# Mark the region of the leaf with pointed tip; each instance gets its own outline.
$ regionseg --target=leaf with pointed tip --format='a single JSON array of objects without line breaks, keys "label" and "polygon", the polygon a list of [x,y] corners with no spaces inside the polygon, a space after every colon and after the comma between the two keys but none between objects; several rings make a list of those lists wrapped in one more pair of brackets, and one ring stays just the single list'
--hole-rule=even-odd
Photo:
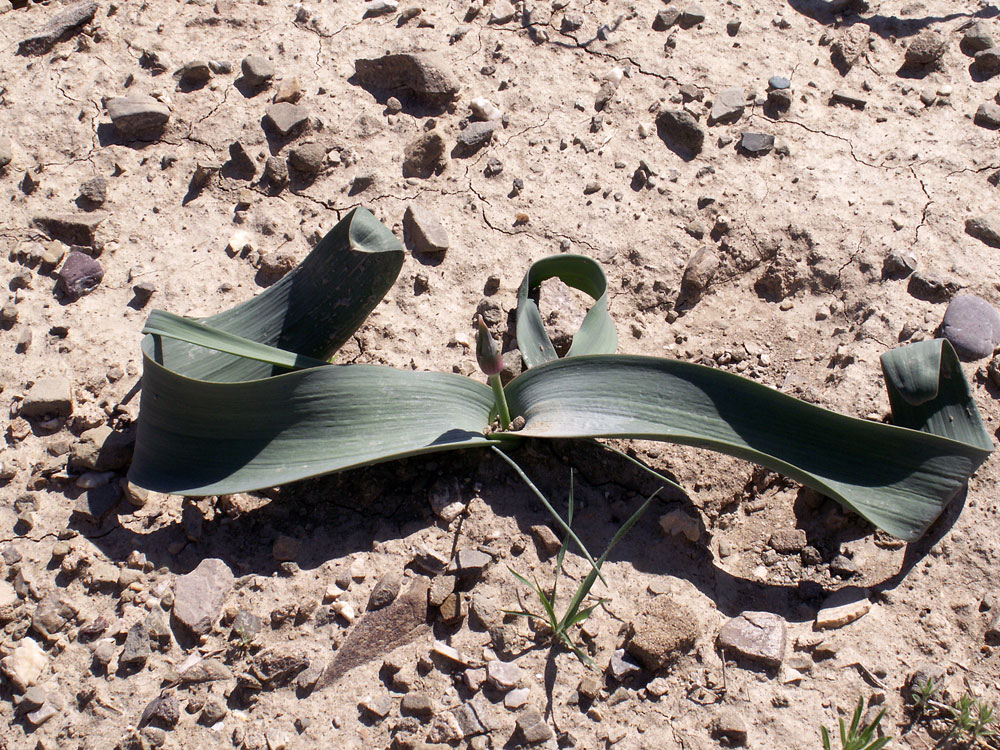
[{"label": "leaf with pointed tip", "polygon": [[[902,428],[849,417],[812,405],[731,373],[681,361],[624,355],[581,356],[549,362],[526,372],[506,387],[511,412],[525,418],[526,426],[516,436],[553,438],[610,437],[661,440],[707,448],[762,464],[840,501],[879,527],[902,539],[913,540],[924,532],[992,450],[952,346],[942,339],[918,344],[919,349],[905,354],[889,353],[890,394],[901,389],[894,374],[905,371],[926,382],[930,371],[938,367],[939,390],[931,400],[901,408]],[[902,397],[893,397],[894,408]]]}]

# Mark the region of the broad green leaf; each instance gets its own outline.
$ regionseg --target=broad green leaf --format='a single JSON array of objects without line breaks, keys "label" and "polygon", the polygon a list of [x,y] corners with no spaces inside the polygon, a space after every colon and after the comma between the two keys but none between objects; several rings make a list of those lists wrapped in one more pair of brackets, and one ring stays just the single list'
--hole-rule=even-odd
[{"label": "broad green leaf", "polygon": [[[330,366],[323,362],[355,330],[391,286],[402,263],[402,248],[390,231],[365,209],[355,209],[336,225],[298,267],[269,289],[238,307],[199,322],[160,313],[151,314],[143,344],[144,366],[139,424],[130,480],[147,489],[178,494],[201,495],[248,491],[385,460],[446,449],[490,445],[483,433],[493,401],[489,387],[458,375],[401,371],[378,366]],[[287,373],[287,367],[310,367]]]},{"label": "broad green leaf", "polygon": [[491,445],[482,433],[493,401],[489,387],[458,375],[403,371],[368,365],[323,366],[245,382],[223,383],[188,379],[160,365],[147,353],[144,369],[140,421],[129,480],[153,491],[196,496],[248,491],[391,459],[449,449]]},{"label": "broad green leaf", "polygon": [[529,297],[530,291],[549,278],[557,277],[566,284],[582,291],[596,300],[576,333],[567,356],[586,354],[611,354],[617,349],[617,335],[613,321],[608,314],[607,281],[602,268],[597,262],[584,256],[568,254],[547,257],[533,264],[525,276],[519,289],[516,322],[516,333],[519,347],[526,366],[531,368],[556,359],[557,355],[545,328],[536,303]]},{"label": "broad green leaf", "polygon": [[780,472],[841,502],[875,524],[905,541],[919,538],[989,454],[992,444],[982,425],[951,345],[938,339],[911,356],[907,370],[921,372],[938,365],[941,384],[937,397],[905,412],[923,418],[922,431],[856,419],[812,405],[726,371],[680,361],[634,356],[582,356],[553,361],[535,368],[513,381],[506,389],[512,413],[524,416],[527,425],[517,436],[551,438],[610,437],[661,440],[707,448],[750,460]]},{"label": "broad green leaf", "polygon": [[[403,248],[393,234],[366,209],[358,208],[345,215],[297,267],[259,295],[231,309],[200,321],[209,327],[269,346],[325,361],[356,331],[394,283],[403,262]],[[267,363],[165,337],[154,340],[147,336],[143,342],[144,354],[181,375],[198,380],[229,381],[253,380],[275,374],[274,368]]]}]

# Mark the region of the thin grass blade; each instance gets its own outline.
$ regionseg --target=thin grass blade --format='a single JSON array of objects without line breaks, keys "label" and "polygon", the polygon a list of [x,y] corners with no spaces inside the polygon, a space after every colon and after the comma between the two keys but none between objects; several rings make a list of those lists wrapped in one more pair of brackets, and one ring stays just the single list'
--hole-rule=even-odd
[{"label": "thin grass blade", "polygon": [[[503,460],[509,464],[540,500],[556,521],[577,546],[587,561],[596,569],[598,566],[582,542],[539,490],[517,463],[493,444],[493,449]],[[600,580],[604,581],[602,575]]]}]

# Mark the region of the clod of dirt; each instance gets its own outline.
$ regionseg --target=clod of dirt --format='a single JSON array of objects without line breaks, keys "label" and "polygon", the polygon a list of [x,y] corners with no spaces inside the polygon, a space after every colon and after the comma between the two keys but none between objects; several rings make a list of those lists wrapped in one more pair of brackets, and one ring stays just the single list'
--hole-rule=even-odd
[{"label": "clod of dirt", "polygon": [[360,83],[363,87],[381,91],[406,91],[423,104],[437,106],[446,104],[458,95],[459,85],[443,61],[432,53],[398,53],[371,59],[360,58],[355,61],[355,72]]},{"label": "clod of dirt", "polygon": [[705,132],[693,115],[683,110],[663,110],[657,117],[657,131],[659,136],[670,149],[685,159],[689,159],[702,152],[705,136]]},{"label": "clod of dirt", "polygon": [[916,36],[910,43],[906,50],[904,59],[907,66],[919,67],[935,64],[942,58],[947,49],[947,40],[941,33],[931,30],[925,30]]},{"label": "clod of dirt", "polygon": [[443,167],[447,160],[445,153],[446,147],[444,139],[436,130],[432,130],[419,136],[406,144],[404,151],[403,172],[404,176],[427,178]]},{"label": "clod of dirt", "polygon": [[691,650],[699,633],[698,617],[684,603],[669,595],[661,595],[654,598],[640,618],[632,624],[633,634],[626,647],[629,653],[633,656],[649,671],[655,672]]}]

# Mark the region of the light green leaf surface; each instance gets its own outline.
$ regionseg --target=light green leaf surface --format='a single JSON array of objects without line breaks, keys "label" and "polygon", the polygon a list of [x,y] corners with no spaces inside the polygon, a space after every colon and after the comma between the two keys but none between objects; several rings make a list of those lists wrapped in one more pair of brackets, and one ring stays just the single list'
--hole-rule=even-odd
[{"label": "light green leaf surface", "polygon": [[[484,436],[494,402],[489,386],[458,375],[402,371],[366,365],[330,366],[324,361],[355,331],[391,286],[402,264],[403,250],[392,233],[363,208],[348,213],[295,270],[251,301],[197,322],[158,312],[151,315],[143,342],[144,368],[139,425],[130,479],[141,487],[164,492],[199,495],[249,491],[348,468],[431,451],[487,445],[524,438],[634,437],[697,445],[760,463],[831,496],[892,534],[910,541],[924,532],[992,450],[953,348],[943,340],[922,342],[890,351],[882,359],[896,427],[829,412],[725,371],[673,360],[613,355],[617,338],[607,308],[607,281],[597,262],[581,256],[558,255],[533,264],[520,288],[516,327],[525,362],[531,369],[505,388],[512,415],[526,418],[525,431]],[[529,289],[554,276],[596,298],[565,360],[557,360]]]},{"label": "light green leaf surface", "polygon": [[[297,268],[251,301],[200,322],[156,312],[149,319],[143,344],[144,366],[139,424],[130,480],[153,491],[190,495],[208,495],[252,490],[394,458],[441,450],[491,444],[482,434],[494,399],[489,387],[458,375],[402,371],[376,366],[330,366],[323,361],[356,330],[394,282],[402,262],[403,251],[393,234],[365,209],[356,209],[340,221]],[[308,367],[290,373],[288,367]]]},{"label": "light green leaf surface", "polygon": [[923,428],[934,426],[947,431],[942,435],[851,418],[799,400],[726,371],[674,360],[616,355],[574,357],[548,363],[527,372],[508,386],[507,393],[512,412],[526,418],[526,427],[518,436],[553,438],[594,437],[622,437],[662,440],[702,447],[750,460],[786,475],[835,498],[885,530],[903,539],[915,539],[927,528],[992,450],[950,344],[942,340],[928,342],[910,361],[910,367],[923,371],[938,365],[942,382],[941,401],[923,403]]}]

